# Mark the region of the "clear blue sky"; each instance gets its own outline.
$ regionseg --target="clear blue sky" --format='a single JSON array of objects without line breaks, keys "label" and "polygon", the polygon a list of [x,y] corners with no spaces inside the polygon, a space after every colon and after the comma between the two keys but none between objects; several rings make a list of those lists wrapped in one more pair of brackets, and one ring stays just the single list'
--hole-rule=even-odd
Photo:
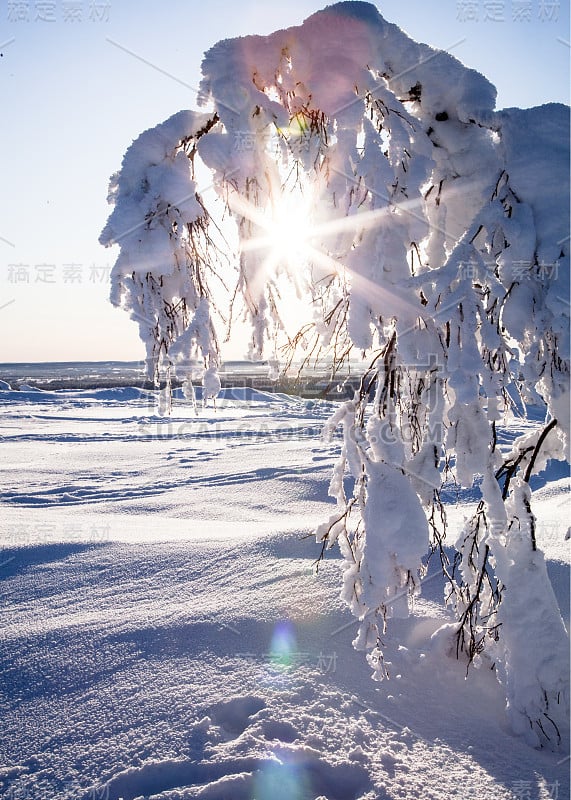
[{"label": "clear blue sky", "polygon": [[[0,196],[0,361],[135,359],[144,357],[135,324],[108,303],[108,273],[116,254],[99,246],[97,239],[110,210],[106,202],[108,177],[119,168],[124,151],[138,134],[181,109],[197,107],[194,87],[198,86],[202,53],[220,39],[270,31],[296,24],[327,3],[316,0],[289,0],[287,4],[261,3],[257,0],[153,0],[99,0],[31,0],[0,3],[0,94],[3,119],[0,154],[2,189]],[[376,4],[382,14],[417,40],[450,51],[463,62],[485,74],[498,88],[498,107],[528,107],[552,101],[569,103],[569,1],[517,0],[387,0]]]}]

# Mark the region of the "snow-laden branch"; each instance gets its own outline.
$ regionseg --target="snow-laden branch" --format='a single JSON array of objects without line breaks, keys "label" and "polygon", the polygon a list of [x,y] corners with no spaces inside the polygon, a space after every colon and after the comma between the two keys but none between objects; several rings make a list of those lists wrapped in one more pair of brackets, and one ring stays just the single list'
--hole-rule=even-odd
[{"label": "snow-laden branch", "polygon": [[[217,193],[235,223],[239,242],[238,281],[233,298],[242,297],[252,330],[251,355],[261,355],[268,344],[284,341],[289,360],[301,349],[304,365],[331,358],[333,372],[360,351],[369,363],[354,399],[338,408],[326,431],[343,428],[343,447],[329,486],[337,511],[316,531],[323,552],[337,541],[346,560],[343,596],[360,623],[356,646],[366,650],[376,678],[387,675],[382,638],[390,616],[406,614],[419,588],[427,549],[438,550],[456,623],[438,634],[450,640],[450,650],[474,665],[492,663],[506,689],[507,707],[515,728],[539,744],[559,738],[553,709],[568,702],[564,629],[536,539],[529,480],[548,458],[569,458],[569,110],[562,106],[495,112],[495,87],[448,54],[414,42],[365,2],[332,5],[298,26],[264,37],[250,36],[218,43],[205,55],[200,99],[215,109],[206,116],[185,111],[142,135],[127,152],[121,172],[111,180],[114,209],[101,241],[122,247],[113,275],[113,300],[138,320],[153,371],[198,351],[215,368],[218,348],[210,311],[209,272],[216,262],[207,207],[192,179],[195,157],[211,171]],[[457,537],[452,561],[445,552],[447,522],[440,494],[444,479],[480,492],[476,513]],[[498,446],[496,426],[507,413],[530,402],[545,407],[546,429],[520,442],[505,456]]]}]

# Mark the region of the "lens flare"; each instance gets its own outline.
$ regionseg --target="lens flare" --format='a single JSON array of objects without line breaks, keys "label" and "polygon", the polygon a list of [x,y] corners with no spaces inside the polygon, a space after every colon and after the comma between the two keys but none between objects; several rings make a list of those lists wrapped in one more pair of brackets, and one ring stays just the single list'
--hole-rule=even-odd
[{"label": "lens flare", "polygon": [[289,763],[280,759],[263,765],[259,772],[255,775],[254,782],[252,800],[305,800],[310,796],[315,796],[311,791],[311,783],[302,764]]},{"label": "lens flare", "polygon": [[286,669],[290,667],[294,664],[296,653],[296,639],[293,625],[288,621],[282,621],[276,625],[272,637],[270,647],[270,660],[272,665],[281,669]]}]

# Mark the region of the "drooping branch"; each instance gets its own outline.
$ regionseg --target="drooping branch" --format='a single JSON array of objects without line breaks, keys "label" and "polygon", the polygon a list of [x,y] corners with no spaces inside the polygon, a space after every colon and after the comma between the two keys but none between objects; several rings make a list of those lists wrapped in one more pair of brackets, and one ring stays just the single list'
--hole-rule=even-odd
[{"label": "drooping branch", "polygon": [[[568,221],[560,210],[569,206],[560,156],[568,147],[568,114],[563,108],[494,111],[495,90],[487,80],[451,57],[414,42],[365,3],[340,3],[311,16],[302,26],[265,37],[223,41],[205,55],[200,99],[212,101],[215,111],[205,116],[184,111],[138,140],[112,185],[113,213],[103,239],[122,245],[114,273],[114,301],[138,319],[152,365],[163,367],[169,380],[173,355],[200,352],[213,363],[218,357],[212,282],[218,273],[211,211],[194,187],[195,160],[207,166],[229,222],[235,223],[239,253],[227,256],[238,278],[233,300],[242,297],[251,329],[251,354],[259,357],[270,344],[290,369],[298,359],[301,372],[327,362],[330,382],[344,369],[360,376],[358,392],[336,410],[326,431],[342,427],[342,445],[329,488],[336,512],[316,531],[321,557],[337,541],[345,561],[342,596],[360,622],[355,646],[366,651],[376,679],[387,677],[384,632],[392,616],[406,615],[420,586],[427,549],[438,550],[449,602],[456,614],[456,650],[475,665],[486,649],[506,689],[508,711],[518,708],[514,723],[548,734],[554,695],[569,685],[559,669],[544,669],[542,652],[560,652],[564,633],[541,552],[537,550],[530,482],[551,431],[549,456],[562,455],[570,435],[565,406],[569,396],[569,311],[563,279],[569,272]],[[482,498],[449,558],[445,548],[448,524],[440,493],[445,479],[461,490],[481,490]],[[550,422],[542,431],[519,439],[510,454],[502,456],[498,426],[517,404],[545,404]],[[299,243],[291,227],[277,248],[270,243],[280,217],[293,216],[297,203],[310,225]],[[541,630],[518,625],[529,601],[520,586],[523,574],[542,616]],[[512,675],[529,661],[538,680],[529,691]],[[291,285],[302,309],[294,314],[283,285]],[[542,647],[523,658],[529,635],[542,640]],[[541,264],[559,265],[547,279]]]}]

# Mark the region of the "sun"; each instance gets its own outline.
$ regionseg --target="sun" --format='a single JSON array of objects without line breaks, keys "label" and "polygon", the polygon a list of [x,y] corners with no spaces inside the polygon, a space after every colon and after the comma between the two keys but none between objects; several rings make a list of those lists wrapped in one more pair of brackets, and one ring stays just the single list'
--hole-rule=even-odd
[{"label": "sun", "polygon": [[300,191],[280,191],[264,209],[256,208],[241,209],[260,231],[242,243],[242,251],[258,251],[263,252],[267,267],[271,266],[278,274],[283,267],[289,271],[300,269],[309,260],[312,248],[311,240],[316,234],[312,221],[312,206],[307,194]]},{"label": "sun", "polygon": [[314,232],[311,220],[311,206],[301,193],[282,193],[267,216],[266,228],[263,245],[268,249],[269,258],[277,264],[282,263],[293,269],[308,259],[311,239]]}]

